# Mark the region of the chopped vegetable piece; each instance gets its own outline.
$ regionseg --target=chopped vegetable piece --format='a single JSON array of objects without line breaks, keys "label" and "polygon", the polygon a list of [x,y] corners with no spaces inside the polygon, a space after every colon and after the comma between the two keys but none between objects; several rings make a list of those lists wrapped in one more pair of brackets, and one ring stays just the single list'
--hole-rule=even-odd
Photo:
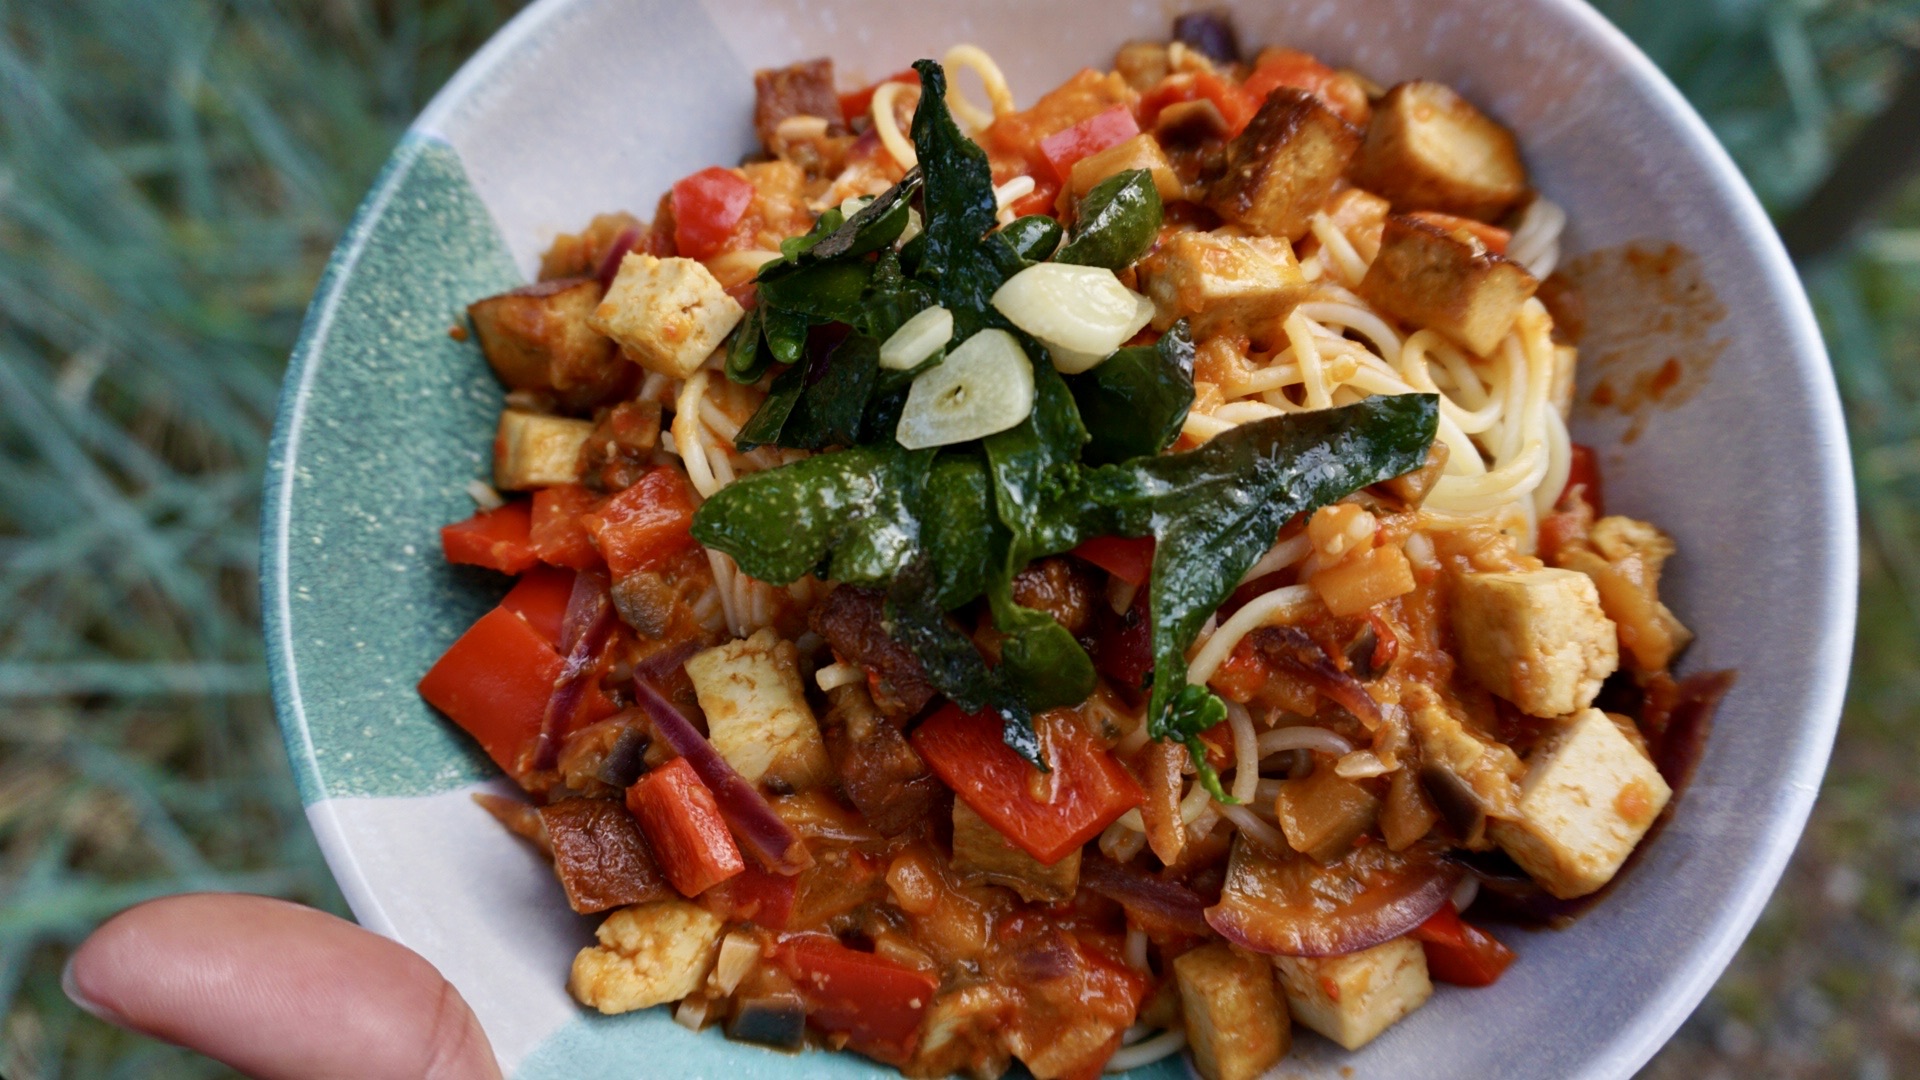
[{"label": "chopped vegetable piece", "polygon": [[440,534],[445,560],[450,563],[479,566],[510,574],[520,574],[532,568],[539,561],[529,537],[530,511],[528,502],[516,500],[492,510],[484,510],[463,521],[442,527]]},{"label": "chopped vegetable piece", "polygon": [[788,1051],[803,1050],[807,1014],[805,1006],[797,995],[782,994],[773,996],[748,998],[740,1001],[726,1024],[726,1035],[730,1039]]},{"label": "chopped vegetable piece", "polygon": [[694,543],[691,533],[694,511],[690,489],[683,473],[670,466],[653,467],[637,482],[581,518],[581,522],[616,578],[657,568]]},{"label": "chopped vegetable piece", "polygon": [[1462,872],[1420,846],[1398,854],[1377,843],[1355,848],[1337,862],[1326,867],[1300,854],[1271,854],[1242,834],[1235,842],[1219,903],[1206,910],[1207,923],[1228,940],[1256,952],[1285,956],[1312,957],[1337,956],[1360,951],[1408,933],[1446,903]]},{"label": "chopped vegetable piece", "polygon": [[1068,379],[1075,401],[1091,439],[1081,455],[1089,465],[1111,464],[1163,452],[1177,441],[1194,398],[1193,377],[1194,345],[1184,320],[1177,322],[1152,345],[1122,348],[1091,370]]},{"label": "chopped vegetable piece", "polygon": [[768,957],[792,978],[806,1005],[810,1024],[830,1034],[847,1036],[848,1047],[895,1067],[906,1063],[919,1042],[921,1021],[933,999],[939,983],[933,975],[909,968],[877,955],[852,950],[824,936],[788,937],[776,945]]},{"label": "chopped vegetable piece", "polygon": [[731,921],[751,922],[768,929],[785,930],[791,919],[800,882],[799,877],[776,874],[759,865],[758,860],[746,859],[742,872],[721,882],[702,894],[700,903]]},{"label": "chopped vegetable piece", "polygon": [[916,368],[944,348],[952,336],[954,321],[951,311],[937,305],[925,309],[912,317],[882,344],[879,351],[879,367],[891,371],[906,371]]},{"label": "chopped vegetable piece", "polygon": [[1097,365],[1150,321],[1155,311],[1151,302],[1122,285],[1111,270],[1103,266],[1077,266],[1064,263],[1038,263],[1008,278],[992,296],[993,306],[1010,321],[1046,345],[1055,367],[1065,373],[1078,373]]},{"label": "chopped vegetable piece", "polygon": [[1161,199],[1151,173],[1142,168],[1117,172],[1094,186],[1080,205],[1071,238],[1055,257],[1059,262],[1106,267],[1117,271],[1130,265],[1150,248],[1158,236],[1163,216]]},{"label": "chopped vegetable piece", "polygon": [[458,639],[424,676],[418,686],[421,696],[474,737],[503,771],[517,776],[521,757],[537,740],[555,682],[561,675],[565,664],[552,645],[524,620],[505,608],[494,608]]},{"label": "chopped vegetable piece", "polygon": [[981,438],[1013,427],[1026,418],[1033,406],[1032,365],[1015,337],[1006,330],[988,329],[975,334],[952,351],[943,362],[916,377],[900,416],[896,437],[901,446],[913,451]]},{"label": "chopped vegetable piece", "polygon": [[1063,903],[1072,899],[1079,883],[1082,853],[1077,847],[1052,864],[1044,864],[1009,840],[968,806],[964,800],[955,800],[952,814],[953,871],[964,881],[1000,885],[1012,890],[1030,903]]},{"label": "chopped vegetable piece", "polygon": [[626,792],[627,805],[648,836],[667,878],[680,893],[691,898],[744,871],[744,863],[711,792],[684,758],[677,758],[645,775]]},{"label": "chopped vegetable piece", "polygon": [[1041,139],[1038,145],[1041,154],[1054,171],[1056,179],[1063,183],[1069,181],[1074,164],[1082,159],[1139,134],[1140,130],[1132,112],[1125,105],[1117,105]]},{"label": "chopped vegetable piece", "polygon": [[1088,539],[1073,549],[1072,554],[1101,568],[1137,588],[1147,582],[1151,568],[1155,541],[1151,536],[1130,538],[1103,536]]},{"label": "chopped vegetable piece", "polygon": [[673,184],[671,198],[675,231],[675,243],[678,253],[689,258],[706,260],[726,250],[734,229],[754,197],[754,185],[734,170],[710,166]]},{"label": "chopped vegetable piece", "polygon": [[1293,49],[1267,48],[1260,53],[1254,68],[1241,87],[1258,102],[1263,102],[1276,88],[1292,87],[1314,93],[1350,124],[1363,130],[1367,127],[1371,114],[1371,107],[1365,91],[1353,77],[1336,71],[1310,54]]},{"label": "chopped vegetable piece", "polygon": [[987,713],[967,713],[949,703],[914,731],[911,741],[933,771],[983,819],[1040,862],[1051,865],[1085,843],[1142,799],[1138,785],[1110,754],[1079,733],[1070,719],[1058,718],[1042,725],[1041,741],[1051,772],[1043,775],[1002,742],[1000,718]]},{"label": "chopped vegetable piece", "polygon": [[563,623],[574,583],[575,572],[548,566],[535,566],[520,579],[501,601],[499,606],[520,616],[556,650],[560,647]]},{"label": "chopped vegetable piece", "polygon": [[1430,976],[1437,981],[1472,987],[1492,985],[1515,959],[1514,953],[1488,933],[1464,922],[1451,904],[1447,904],[1409,934],[1423,944]]},{"label": "chopped vegetable piece", "polygon": [[598,499],[582,485],[568,484],[539,489],[532,497],[532,517],[530,536],[533,549],[541,561],[551,566],[581,571],[599,571],[605,564],[580,518],[593,508]]},{"label": "chopped vegetable piece", "polygon": [[540,808],[539,814],[548,835],[556,873],[575,913],[586,914],[670,897],[672,893],[633,815],[618,800],[570,798]]}]

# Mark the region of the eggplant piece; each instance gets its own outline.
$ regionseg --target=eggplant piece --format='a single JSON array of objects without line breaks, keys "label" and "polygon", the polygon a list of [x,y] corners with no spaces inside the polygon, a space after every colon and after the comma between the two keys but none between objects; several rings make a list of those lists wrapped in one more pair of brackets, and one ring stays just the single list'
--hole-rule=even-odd
[{"label": "eggplant piece", "polygon": [[1205,55],[1216,63],[1227,64],[1238,62],[1241,56],[1238,38],[1229,13],[1222,8],[1187,13],[1176,17],[1172,25],[1172,38]]},{"label": "eggplant piece", "polygon": [[846,795],[873,828],[885,835],[899,835],[933,812],[944,790],[903,734],[878,712],[864,685],[856,683],[834,688],[828,695],[829,706],[822,725],[822,735]]},{"label": "eggplant piece", "polygon": [[817,117],[827,122],[826,129],[829,133],[844,133],[840,104],[836,91],[833,60],[824,57],[794,63],[784,68],[756,70],[754,77],[756,99],[753,122],[763,146],[770,155],[776,153],[777,135],[781,122],[796,116]]},{"label": "eggplant piece", "polygon": [[1207,923],[1230,942],[1269,955],[1319,957],[1344,955],[1366,949],[1403,935],[1431,917],[1448,899],[1461,874],[1459,867],[1441,858],[1435,845],[1422,844],[1396,853],[1380,843],[1355,848],[1329,867],[1297,854],[1276,855],[1247,840],[1243,833],[1235,842],[1219,903],[1206,910]]},{"label": "eggplant piece", "polygon": [[725,1033],[729,1039],[786,1051],[798,1051],[804,1048],[804,1038],[807,1014],[805,1007],[797,995],[782,994],[741,1000],[726,1024]]},{"label": "eggplant piece", "polygon": [[591,278],[582,277],[539,282],[477,301],[467,308],[479,343],[490,366],[509,390],[552,390],[565,403],[575,406],[591,404],[615,394],[631,381],[632,367],[620,357],[613,341],[588,327],[588,320],[601,298],[601,285]]},{"label": "eggplant piece", "polygon": [[472,796],[474,802],[484,809],[509,831],[533,844],[550,860],[553,856],[551,843],[537,807],[517,799],[479,791]]},{"label": "eggplant piece", "polygon": [[1333,863],[1346,854],[1357,838],[1372,828],[1380,815],[1381,801],[1361,785],[1337,775],[1330,764],[1323,764],[1306,778],[1282,781],[1276,803],[1278,822],[1290,846],[1323,864]]},{"label": "eggplant piece", "polygon": [[1226,146],[1225,171],[1209,188],[1206,204],[1224,218],[1255,233],[1297,241],[1308,231],[1311,215],[1325,204],[1363,142],[1362,133],[1326,106],[1322,99],[1307,91],[1283,86],[1268,97],[1245,129]]},{"label": "eggplant piece", "polygon": [[1389,198],[1395,211],[1435,210],[1492,222],[1516,205],[1528,190],[1528,177],[1513,135],[1447,86],[1438,82],[1416,81],[1396,85],[1377,103],[1355,171],[1355,184]]},{"label": "eggplant piece", "polygon": [[922,711],[936,694],[920,661],[911,650],[888,635],[884,619],[884,594],[878,590],[843,586],[834,590],[809,612],[809,624],[843,660],[858,665],[875,676],[872,703],[890,719],[902,722]]},{"label": "eggplant piece", "polygon": [[1031,562],[1015,575],[1011,586],[1014,603],[1046,613],[1077,637],[1085,633],[1090,625],[1101,590],[1095,569],[1086,563],[1063,556],[1052,556]]},{"label": "eggplant piece", "polygon": [[1512,328],[1523,305],[1537,290],[1540,282],[1518,264],[1491,252],[1465,228],[1449,231],[1427,221],[1396,214],[1388,218],[1379,252],[1357,290],[1365,299],[1409,324],[1435,329],[1478,355],[1489,357]]},{"label": "eggplant piece", "polygon": [[1015,845],[962,801],[955,799],[953,811],[953,869],[964,882],[998,885],[1009,888],[1030,903],[1059,903],[1070,899],[1078,887],[1081,864],[1081,849],[1076,849],[1052,864],[1043,863]]},{"label": "eggplant piece", "polygon": [[634,818],[620,801],[605,799],[568,799],[539,809],[550,840],[556,873],[575,913],[588,914],[675,896]]},{"label": "eggplant piece", "polygon": [[1418,469],[1381,483],[1378,488],[1410,511],[1418,509],[1443,475],[1449,452],[1447,443],[1437,439],[1429,448],[1425,463]]}]

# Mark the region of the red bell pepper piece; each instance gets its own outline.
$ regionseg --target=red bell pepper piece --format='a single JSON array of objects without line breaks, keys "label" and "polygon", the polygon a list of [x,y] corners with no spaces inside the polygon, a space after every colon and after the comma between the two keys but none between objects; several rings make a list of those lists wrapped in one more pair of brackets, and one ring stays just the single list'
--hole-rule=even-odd
[{"label": "red bell pepper piece", "polygon": [[697,259],[710,258],[726,250],[736,225],[743,216],[755,193],[753,185],[734,170],[710,166],[673,184],[670,195],[675,226],[675,247],[681,256]]},{"label": "red bell pepper piece", "polygon": [[656,568],[680,552],[692,546],[691,527],[694,509],[689,487],[682,473],[670,466],[659,466],[646,473],[639,481],[606,501],[597,509],[581,516],[580,523],[601,553],[616,580],[637,572]]},{"label": "red bell pepper piece", "polygon": [[525,620],[502,606],[482,617],[446,651],[417,685],[423,698],[474,737],[501,768],[513,775],[523,751],[538,737],[550,695],[564,665],[554,648]]},{"label": "red bell pepper piece", "polygon": [[1010,211],[1014,217],[1041,214],[1056,216],[1056,203],[1062,186],[1053,179],[1034,175],[1035,187],[1033,191],[1013,201],[1010,205]]},{"label": "red bell pepper piece", "polygon": [[1430,974],[1437,980],[1457,985],[1476,987],[1492,985],[1515,959],[1513,952],[1487,933],[1464,922],[1451,904],[1447,902],[1432,916],[1411,932],[1411,936],[1422,942]]},{"label": "red bell pepper piece", "polygon": [[839,103],[844,121],[850,125],[858,118],[870,113],[872,98],[879,87],[885,83],[893,82],[917,85],[919,81],[918,73],[910,68],[895,73],[879,81],[855,91],[839,95]]},{"label": "red bell pepper piece", "polygon": [[515,500],[495,509],[478,512],[466,520],[445,526],[440,531],[444,555],[448,563],[480,566],[511,574],[523,573],[538,561],[529,539],[530,511],[527,501]]},{"label": "red bell pepper piece", "polygon": [[1002,742],[1002,722],[990,712],[967,714],[949,702],[916,730],[910,740],[932,770],[968,805],[1016,845],[1049,865],[1087,842],[1144,797],[1136,781],[1107,751],[1067,724],[1042,722],[1041,743],[1052,772],[1043,775]]},{"label": "red bell pepper piece", "polygon": [[565,615],[572,592],[575,575],[573,571],[537,564],[523,576],[500,602],[500,607],[519,615],[557,651],[561,644]]},{"label": "red bell pepper piece", "polygon": [[599,570],[604,564],[579,516],[594,509],[597,497],[582,485],[566,484],[540,489],[532,496],[531,542],[534,551],[541,561],[553,566],[582,571]]},{"label": "red bell pepper piece", "polygon": [[1264,99],[1255,97],[1242,87],[1210,72],[1171,74],[1143,95],[1139,104],[1140,122],[1149,128],[1153,127],[1161,111],[1174,104],[1205,99],[1213,103],[1227,125],[1229,135],[1238,135],[1248,124]]},{"label": "red bell pepper piece", "polygon": [[1566,484],[1558,498],[1563,499],[1577,486],[1583,487],[1583,497],[1596,518],[1606,516],[1602,480],[1598,456],[1592,447],[1577,443],[1571,445],[1570,469]]},{"label": "red bell pepper piece", "polygon": [[800,880],[796,877],[778,874],[764,868],[755,860],[744,860],[744,871],[722,882],[703,894],[701,902],[729,921],[750,921],[768,929],[785,931],[791,918]]},{"label": "red bell pepper piece", "polygon": [[922,1021],[939,985],[936,977],[871,953],[856,951],[826,937],[809,935],[781,940],[772,951],[771,959],[793,979],[813,1025],[830,1034],[847,1034],[849,1048],[898,1068],[910,1059],[919,1040]]},{"label": "red bell pepper piece", "polygon": [[1149,536],[1140,538],[1095,537],[1085,541],[1072,550],[1071,554],[1100,568],[1136,587],[1144,585],[1149,577],[1155,550],[1155,539]]},{"label": "red bell pepper piece", "polygon": [[1052,168],[1058,181],[1062,184],[1069,182],[1073,165],[1080,160],[1139,134],[1140,129],[1130,109],[1124,105],[1117,105],[1041,139],[1038,145],[1041,154]]},{"label": "red bell pepper piece", "polygon": [[692,897],[746,870],[744,861],[721,815],[713,795],[684,758],[677,758],[645,775],[625,792],[628,808],[639,821],[669,881],[681,894]]}]

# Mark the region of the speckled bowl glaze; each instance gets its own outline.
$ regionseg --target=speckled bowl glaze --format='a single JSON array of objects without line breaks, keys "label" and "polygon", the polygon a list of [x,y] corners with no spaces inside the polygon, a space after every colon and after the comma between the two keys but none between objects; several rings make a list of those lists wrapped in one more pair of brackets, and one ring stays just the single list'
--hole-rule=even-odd
[{"label": "speckled bowl glaze", "polygon": [[[570,954],[591,936],[536,855],[493,823],[467,796],[504,782],[458,732],[423,705],[412,688],[427,665],[504,590],[497,576],[442,564],[435,529],[470,512],[466,482],[485,475],[498,390],[475,347],[448,337],[466,302],[527,280],[549,239],[606,209],[646,212],[675,177],[750,150],[751,70],[826,53],[849,80],[883,74],[963,40],[991,49],[1025,101],[1131,38],[1165,36],[1170,6],[1159,1],[900,3],[895,0],[540,0],[473,59],[413,127],[365,202],[324,277],[288,372],[266,483],[263,595],[276,702],[309,820],[358,919],[426,955],[472,1002],[510,1075],[523,1079],[870,1074],[876,1067],[851,1055],[785,1056],[675,1027],[662,1009],[609,1019],[583,1014],[562,990]],[[1633,45],[1576,0],[1272,0],[1231,4],[1246,42],[1295,44],[1389,83],[1416,75],[1448,81],[1517,130],[1538,185],[1570,210],[1569,255],[1610,284],[1589,310],[1583,397],[1605,378],[1631,399],[1673,357],[1682,380],[1657,410],[1581,414],[1576,437],[1604,448],[1611,506],[1667,526],[1681,544],[1665,592],[1699,637],[1685,669],[1734,667],[1741,675],[1677,815],[1607,900],[1568,931],[1511,935],[1520,961],[1490,990],[1440,989],[1432,1003],[1355,1055],[1305,1034],[1276,1076],[1624,1078],[1649,1057],[1705,992],[1754,921],[1800,833],[1825,763],[1840,706],[1853,625],[1856,537],[1847,450],[1833,382],[1806,299],[1759,205],[1696,115]],[[1178,1059],[1142,1072],[1182,1075]]]}]

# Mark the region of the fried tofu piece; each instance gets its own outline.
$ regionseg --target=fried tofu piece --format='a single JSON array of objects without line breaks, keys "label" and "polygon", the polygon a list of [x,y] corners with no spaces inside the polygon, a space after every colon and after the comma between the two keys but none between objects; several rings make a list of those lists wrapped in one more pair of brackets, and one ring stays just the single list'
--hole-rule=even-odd
[{"label": "fried tofu piece", "polygon": [[1172,961],[1188,1038],[1198,1072],[1207,1080],[1253,1080],[1286,1055],[1291,1046],[1291,1029],[1287,1006],[1275,989],[1275,978],[1267,959],[1234,951],[1230,946],[1217,942],[1188,951]]},{"label": "fried tofu piece", "polygon": [[1227,145],[1224,173],[1210,185],[1206,204],[1226,219],[1259,234],[1297,240],[1307,232],[1311,215],[1325,203],[1361,145],[1364,136],[1309,91],[1286,87],[1273,91],[1244,130]]},{"label": "fried tofu piece", "polygon": [[514,390],[553,390],[561,400],[577,405],[591,405],[620,390],[632,371],[611,339],[592,329],[588,322],[602,295],[599,283],[589,277],[538,282],[478,301],[467,308],[484,355],[503,384]]},{"label": "fried tofu piece", "polygon": [[610,1016],[681,999],[701,988],[714,964],[725,924],[721,918],[688,901],[675,898],[620,909],[607,918],[596,931],[597,944],[580,950],[573,962],[567,990],[577,1001]]},{"label": "fried tofu piece", "polygon": [[1522,783],[1517,820],[1493,822],[1491,835],[1512,858],[1554,896],[1569,899],[1590,894],[1610,881],[1670,800],[1672,790],[1646,756],[1603,711],[1590,708],[1567,720],[1548,742],[1529,756],[1527,776]]},{"label": "fried tofu piece", "polygon": [[1289,244],[1277,239],[1188,230],[1172,235],[1137,265],[1146,295],[1156,304],[1153,325],[1163,332],[1184,315],[1197,339],[1226,335],[1256,337],[1258,332],[1278,334],[1278,325],[1311,291]]},{"label": "fried tofu piece", "polygon": [[593,430],[593,422],[506,408],[500,415],[494,446],[494,486],[502,490],[523,490],[579,482],[583,472],[582,450]]},{"label": "fried tofu piece", "polygon": [[1120,172],[1140,168],[1149,172],[1162,203],[1168,203],[1185,197],[1185,186],[1175,172],[1172,163],[1153,135],[1141,133],[1075,162],[1071,169],[1069,186],[1074,199],[1083,198],[1098,183]]},{"label": "fried tofu piece", "polygon": [[1591,705],[1604,679],[1618,667],[1619,656],[1616,627],[1602,610],[1598,591],[1589,577],[1571,570],[1545,568],[1531,571],[1465,574],[1456,579],[1452,602],[1452,619],[1462,665],[1479,683],[1529,714],[1541,717],[1567,716]]},{"label": "fried tofu piece", "polygon": [[1045,864],[1015,845],[962,801],[955,799],[953,813],[953,870],[966,882],[999,885],[1010,889],[1031,903],[1059,903],[1071,898],[1077,887],[1081,862],[1081,849],[1076,849],[1053,864]]},{"label": "fried tofu piece", "polygon": [[768,155],[776,155],[781,144],[780,130],[782,123],[796,117],[812,117],[823,121],[822,132],[838,133],[845,131],[835,84],[833,61],[829,58],[818,58],[791,64],[784,68],[756,70],[754,77],[755,93],[754,126]]},{"label": "fried tofu piece", "polygon": [[1522,306],[1540,286],[1538,281],[1518,264],[1491,252],[1466,229],[1449,231],[1426,221],[1396,214],[1386,220],[1379,251],[1357,289],[1363,298],[1410,324],[1435,329],[1482,356],[1490,355],[1512,328]]},{"label": "fried tofu piece", "polygon": [[768,781],[798,792],[828,782],[833,770],[799,675],[796,645],[765,627],[747,639],[732,641],[695,655],[684,664],[708,723],[711,742],[732,767],[750,782]]},{"label": "fried tofu piece", "polygon": [[1415,80],[1395,86],[1377,104],[1353,175],[1356,184],[1389,198],[1395,211],[1436,210],[1492,222],[1514,206],[1528,191],[1528,176],[1512,133],[1442,83]]},{"label": "fried tofu piece", "polygon": [[1362,951],[1338,957],[1312,958],[1276,956],[1273,960],[1285,999],[1295,1020],[1351,1051],[1359,1048],[1427,1001],[1433,991],[1421,943],[1403,936]]},{"label": "fried tofu piece", "polygon": [[744,308],[728,294],[705,266],[695,260],[679,257],[663,259],[639,252],[626,254],[615,279],[591,317],[589,326],[616,341],[637,364],[671,378],[685,378],[693,374],[744,317]]}]

